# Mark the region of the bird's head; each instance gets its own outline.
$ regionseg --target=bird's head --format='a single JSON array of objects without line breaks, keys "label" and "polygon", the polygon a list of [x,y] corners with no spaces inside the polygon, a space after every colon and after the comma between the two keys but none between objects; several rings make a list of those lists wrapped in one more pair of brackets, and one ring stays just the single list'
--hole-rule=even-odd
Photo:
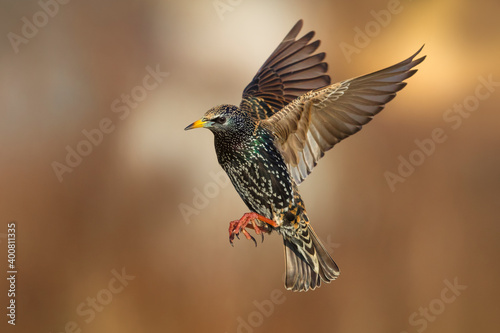
[{"label": "bird's head", "polygon": [[196,128],[209,128],[215,135],[226,133],[241,132],[247,129],[252,129],[253,121],[249,116],[244,114],[238,106],[230,105],[219,105],[206,112],[203,117],[186,127],[185,130],[188,130]]}]

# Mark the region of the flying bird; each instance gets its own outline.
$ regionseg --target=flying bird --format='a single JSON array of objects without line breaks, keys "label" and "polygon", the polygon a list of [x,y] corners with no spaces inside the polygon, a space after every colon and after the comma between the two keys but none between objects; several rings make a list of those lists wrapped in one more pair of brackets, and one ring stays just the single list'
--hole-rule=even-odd
[{"label": "flying bird", "polygon": [[321,157],[338,142],[357,132],[377,114],[406,85],[403,81],[416,73],[414,67],[423,61],[425,57],[414,59],[422,48],[409,58],[397,64],[370,74],[332,84],[327,73],[328,64],[324,61],[325,53],[316,53],[320,40],[311,41],[315,35],[312,31],[297,39],[303,23],[300,19],[258,71],[243,92],[240,106],[222,104],[211,109],[200,119],[184,129],[207,128],[213,132],[217,160],[229,177],[236,190],[250,211],[229,224],[229,239],[231,244],[240,233],[257,244],[246,228],[253,229],[258,236],[275,231],[282,235],[285,249],[285,288],[295,291],[306,291],[320,286],[321,281],[328,282],[336,279],[341,272],[312,228],[298,186],[311,172]]}]

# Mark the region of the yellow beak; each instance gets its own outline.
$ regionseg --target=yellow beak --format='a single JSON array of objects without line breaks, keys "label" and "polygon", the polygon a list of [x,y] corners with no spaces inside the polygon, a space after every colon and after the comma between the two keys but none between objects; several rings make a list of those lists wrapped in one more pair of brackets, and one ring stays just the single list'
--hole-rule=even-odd
[{"label": "yellow beak", "polygon": [[185,130],[188,130],[197,128],[201,128],[206,127],[207,123],[207,121],[202,121],[201,119],[199,120],[198,120],[186,127]]}]

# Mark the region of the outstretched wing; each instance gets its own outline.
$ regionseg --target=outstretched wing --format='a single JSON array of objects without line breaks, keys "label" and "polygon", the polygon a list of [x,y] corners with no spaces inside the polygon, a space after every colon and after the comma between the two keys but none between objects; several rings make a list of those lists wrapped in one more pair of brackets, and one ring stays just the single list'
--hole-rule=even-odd
[{"label": "outstretched wing", "polygon": [[327,63],[323,62],[326,53],[313,54],[320,44],[319,40],[310,42],[314,35],[313,30],[297,40],[295,39],[302,27],[303,21],[299,20],[259,70],[251,82],[244,90],[240,107],[256,119],[265,119],[271,116],[298,97],[307,92],[330,84],[330,77],[325,74],[328,68]]},{"label": "outstretched wing", "polygon": [[397,64],[382,70],[366,75],[330,85],[326,87],[312,91],[298,98],[267,120],[262,121],[263,126],[268,128],[276,135],[276,143],[280,149],[296,183],[300,184],[312,170],[322,156],[337,143],[360,130],[364,124],[368,123],[385,105],[395,97],[397,91],[401,90],[407,83],[401,82],[412,76],[417,70],[412,68],[422,62],[426,56],[413,60],[422,48],[409,58]]}]

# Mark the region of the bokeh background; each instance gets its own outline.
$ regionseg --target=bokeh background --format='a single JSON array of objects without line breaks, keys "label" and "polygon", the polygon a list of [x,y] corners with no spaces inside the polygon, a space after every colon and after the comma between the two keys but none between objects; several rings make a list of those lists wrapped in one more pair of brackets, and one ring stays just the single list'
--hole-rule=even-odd
[{"label": "bokeh background", "polygon": [[[499,330],[500,179],[499,86],[492,86],[489,97],[451,123],[443,118],[453,106],[472,100],[482,78],[500,82],[500,2],[492,0],[392,1],[250,1],[224,0],[174,1],[146,0],[72,1],[61,5],[35,35],[19,45],[16,53],[8,34],[22,35],[25,16],[30,22],[42,6],[36,1],[0,1],[0,111],[0,239],[2,272],[7,270],[6,224],[17,220],[17,326],[6,325],[7,283],[0,278],[1,332],[369,332],[491,332]],[[403,60],[423,45],[427,58],[405,89],[362,131],[338,145],[324,157],[300,189],[316,231],[330,249],[342,272],[339,280],[307,294],[286,292],[282,280],[284,269],[282,240],[274,233],[256,248],[245,239],[229,246],[227,224],[247,211],[232,186],[216,183],[211,175],[219,173],[210,131],[182,131],[212,106],[223,103],[238,104],[243,88],[297,20],[304,19],[303,33],[315,29],[334,82],[374,71]],[[384,173],[397,173],[401,157],[407,159],[418,148],[414,140],[427,140],[436,127],[442,129],[447,137],[410,175],[390,189]],[[73,149],[107,117],[114,127],[71,172],[64,172],[60,182],[53,168],[53,162],[65,163],[67,145]],[[114,100],[142,85],[148,66],[169,74],[122,118],[110,108]],[[340,45],[355,45],[356,31],[376,22],[372,13],[389,8],[400,10],[356,52],[347,57]],[[130,278],[118,293],[113,272],[125,272]],[[467,287],[455,294],[445,291],[446,281]]]}]

